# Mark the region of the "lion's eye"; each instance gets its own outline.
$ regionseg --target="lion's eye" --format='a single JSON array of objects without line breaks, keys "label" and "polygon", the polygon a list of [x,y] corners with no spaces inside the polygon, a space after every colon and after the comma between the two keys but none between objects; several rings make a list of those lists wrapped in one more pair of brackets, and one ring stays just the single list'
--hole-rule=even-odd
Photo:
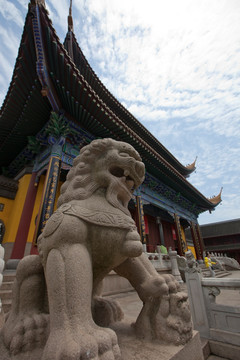
[{"label": "lion's eye", "polygon": [[129,154],[124,152],[120,152],[119,155],[123,157],[129,157]]},{"label": "lion's eye", "polygon": [[124,170],[118,167],[114,167],[110,169],[110,172],[113,176],[118,177],[119,177],[119,178],[124,176]]}]

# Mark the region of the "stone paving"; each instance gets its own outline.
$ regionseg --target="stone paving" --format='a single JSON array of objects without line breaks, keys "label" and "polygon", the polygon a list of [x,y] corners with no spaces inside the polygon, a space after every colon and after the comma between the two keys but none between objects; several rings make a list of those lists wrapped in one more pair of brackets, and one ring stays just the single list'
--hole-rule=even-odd
[{"label": "stone paving", "polygon": [[[237,290],[222,290],[221,288],[221,293],[216,298],[216,303],[221,304],[232,306],[240,306],[240,294],[239,289]],[[235,270],[237,271],[231,271],[231,275],[230,273],[226,278],[236,278],[240,279],[240,270]]]},{"label": "stone paving", "polygon": [[[108,296],[108,297],[118,301],[122,308],[126,317],[134,321],[138,315],[142,307],[142,304],[136,292],[134,290],[129,292]],[[217,303],[222,304],[234,306],[240,306],[240,297],[239,290],[221,290],[221,294],[217,296],[216,301]],[[236,270],[231,272],[226,278],[236,278],[240,279],[240,270]],[[181,286],[182,291],[187,292],[187,287],[185,282]]]},{"label": "stone paving", "polygon": [[[137,294],[134,290],[127,292],[109,296],[107,297],[118,301],[125,314],[124,321],[131,323],[135,321],[142,307],[142,303]],[[240,306],[240,295],[239,290],[221,290],[220,294],[216,299],[217,303],[222,303],[226,305]],[[236,278],[240,279],[240,270],[238,271],[232,271],[228,276],[228,278]],[[207,360],[229,360],[222,357],[218,357],[214,355],[210,355]],[[146,359],[153,360],[156,358],[147,352],[146,357],[141,356],[139,359],[143,360]],[[181,284],[182,291],[187,292],[187,287],[185,283]],[[161,358],[165,359],[163,353]],[[166,360],[167,358],[167,350],[166,352]],[[135,359],[139,360],[136,356]],[[188,360],[193,360],[191,359],[185,359]]]},{"label": "stone paving", "polygon": [[[130,322],[134,322],[136,319],[142,307],[142,303],[137,294],[134,290],[129,292],[108,296],[108,297],[118,301],[121,307],[124,312],[124,319]],[[222,304],[233,306],[240,306],[240,295],[239,290],[221,290],[221,294],[217,296],[216,301],[217,303]],[[236,278],[240,279],[240,270],[236,270],[231,272],[226,278]],[[214,355],[210,355],[207,360],[228,360],[228,359]],[[187,287],[185,282],[181,286],[182,291],[187,292]]]}]

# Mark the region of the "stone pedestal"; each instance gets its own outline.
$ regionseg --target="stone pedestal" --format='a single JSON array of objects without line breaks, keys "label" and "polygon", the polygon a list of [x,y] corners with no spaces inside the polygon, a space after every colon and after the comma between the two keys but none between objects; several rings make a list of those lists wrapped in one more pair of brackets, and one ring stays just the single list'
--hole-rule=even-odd
[{"label": "stone pedestal", "polygon": [[184,360],[189,359],[200,360],[204,360],[201,344],[200,336],[198,332],[194,331],[193,333],[193,337],[186,345],[182,346],[176,346],[169,344],[157,342],[153,342],[143,341],[135,338],[134,330],[129,321],[123,321],[120,323],[118,323],[111,327],[117,332],[118,340],[122,355],[122,360]]},{"label": "stone pedestal", "polygon": [[169,255],[171,263],[172,273],[172,274],[179,283],[183,283],[183,281],[181,277],[181,275],[179,271],[177,260],[177,251],[172,251],[174,250],[169,249]]},{"label": "stone pedestal", "polygon": [[[200,360],[204,360],[199,333],[194,331],[192,339],[184,346],[177,346],[166,344],[161,344],[158,342],[148,342],[139,340],[135,338],[134,331],[129,322],[121,322],[112,327],[116,332],[117,334],[122,356],[122,360],[184,360],[189,359]],[[41,352],[38,348],[33,351],[20,354],[10,359],[18,360],[37,360],[41,359]],[[2,339],[0,337],[0,348],[2,349],[1,360],[9,360],[10,358],[8,353],[5,348],[3,348],[1,343]]]},{"label": "stone pedestal", "polygon": [[197,329],[200,333],[202,337],[206,338],[210,338],[209,327],[208,317],[204,300],[201,284],[201,280],[202,276],[199,269],[194,266],[191,268],[187,268],[185,274],[188,291],[191,313],[194,326],[194,329]]}]

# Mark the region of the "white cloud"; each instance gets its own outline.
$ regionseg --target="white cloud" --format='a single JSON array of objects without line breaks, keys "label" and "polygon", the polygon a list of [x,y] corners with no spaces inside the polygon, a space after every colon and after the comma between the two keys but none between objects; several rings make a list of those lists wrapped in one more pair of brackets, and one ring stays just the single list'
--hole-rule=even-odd
[{"label": "white cloud", "polygon": [[22,14],[18,8],[11,2],[7,0],[0,0],[0,13],[3,17],[4,19],[8,21],[12,21],[16,24],[21,28],[23,26],[24,18]]},{"label": "white cloud", "polygon": [[64,39],[64,35],[66,34],[67,30],[67,18],[69,11],[69,1],[65,0],[58,0],[57,2],[53,0],[48,0],[50,1],[46,1],[46,6],[49,11],[51,20],[53,21],[53,23],[58,25],[58,30],[62,30],[58,33],[59,38],[63,41]]},{"label": "white cloud", "polygon": [[[117,99],[127,107],[173,154],[182,164],[189,164],[198,155],[197,170],[190,178],[190,182],[208,197],[217,194],[223,184],[223,204],[211,215],[200,215],[213,221],[223,220],[240,216],[236,200],[239,196],[240,110],[239,100],[240,90],[240,73],[239,69],[240,57],[240,2],[236,0],[200,0],[196,2],[189,0],[150,0],[146,1],[142,0],[79,0],[73,2],[73,17],[75,34],[87,59],[101,80]],[[5,79],[10,79],[14,60],[14,48],[18,49],[18,43],[21,33],[16,37],[11,29],[16,22],[21,32],[25,15],[26,0],[18,0],[14,2],[0,0],[0,16],[4,23],[0,27],[1,62],[0,83],[3,89]],[[64,39],[67,30],[68,0],[45,0],[60,40]],[[0,96],[4,97],[10,80],[5,83],[5,89]]]},{"label": "white cloud", "polygon": [[13,68],[12,69],[12,64],[9,64],[8,58],[4,56],[4,55],[0,53],[0,61],[2,70],[2,74],[4,74],[1,76],[2,80],[6,81],[6,77],[8,80],[11,76]]},{"label": "white cloud", "polygon": [[25,11],[27,10],[27,6],[29,2],[28,0],[17,0],[18,3],[23,7]]},{"label": "white cloud", "polygon": [[[2,44],[6,47],[8,51],[6,51],[4,52],[7,58],[9,59],[9,55],[16,57],[19,45],[19,36],[16,36],[16,33],[11,30],[12,29],[7,29],[4,27],[0,25],[0,37]],[[11,65],[11,67],[11,73],[13,70]],[[12,54],[9,54],[9,50],[11,53]]]}]

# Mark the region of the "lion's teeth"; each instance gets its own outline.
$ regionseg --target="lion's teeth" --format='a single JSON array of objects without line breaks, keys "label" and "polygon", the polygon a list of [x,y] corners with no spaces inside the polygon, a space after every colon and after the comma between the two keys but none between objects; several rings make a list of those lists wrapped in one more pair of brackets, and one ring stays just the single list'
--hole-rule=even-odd
[{"label": "lion's teeth", "polygon": [[127,176],[125,177],[129,176],[130,172],[128,170],[124,170],[124,176]]}]

